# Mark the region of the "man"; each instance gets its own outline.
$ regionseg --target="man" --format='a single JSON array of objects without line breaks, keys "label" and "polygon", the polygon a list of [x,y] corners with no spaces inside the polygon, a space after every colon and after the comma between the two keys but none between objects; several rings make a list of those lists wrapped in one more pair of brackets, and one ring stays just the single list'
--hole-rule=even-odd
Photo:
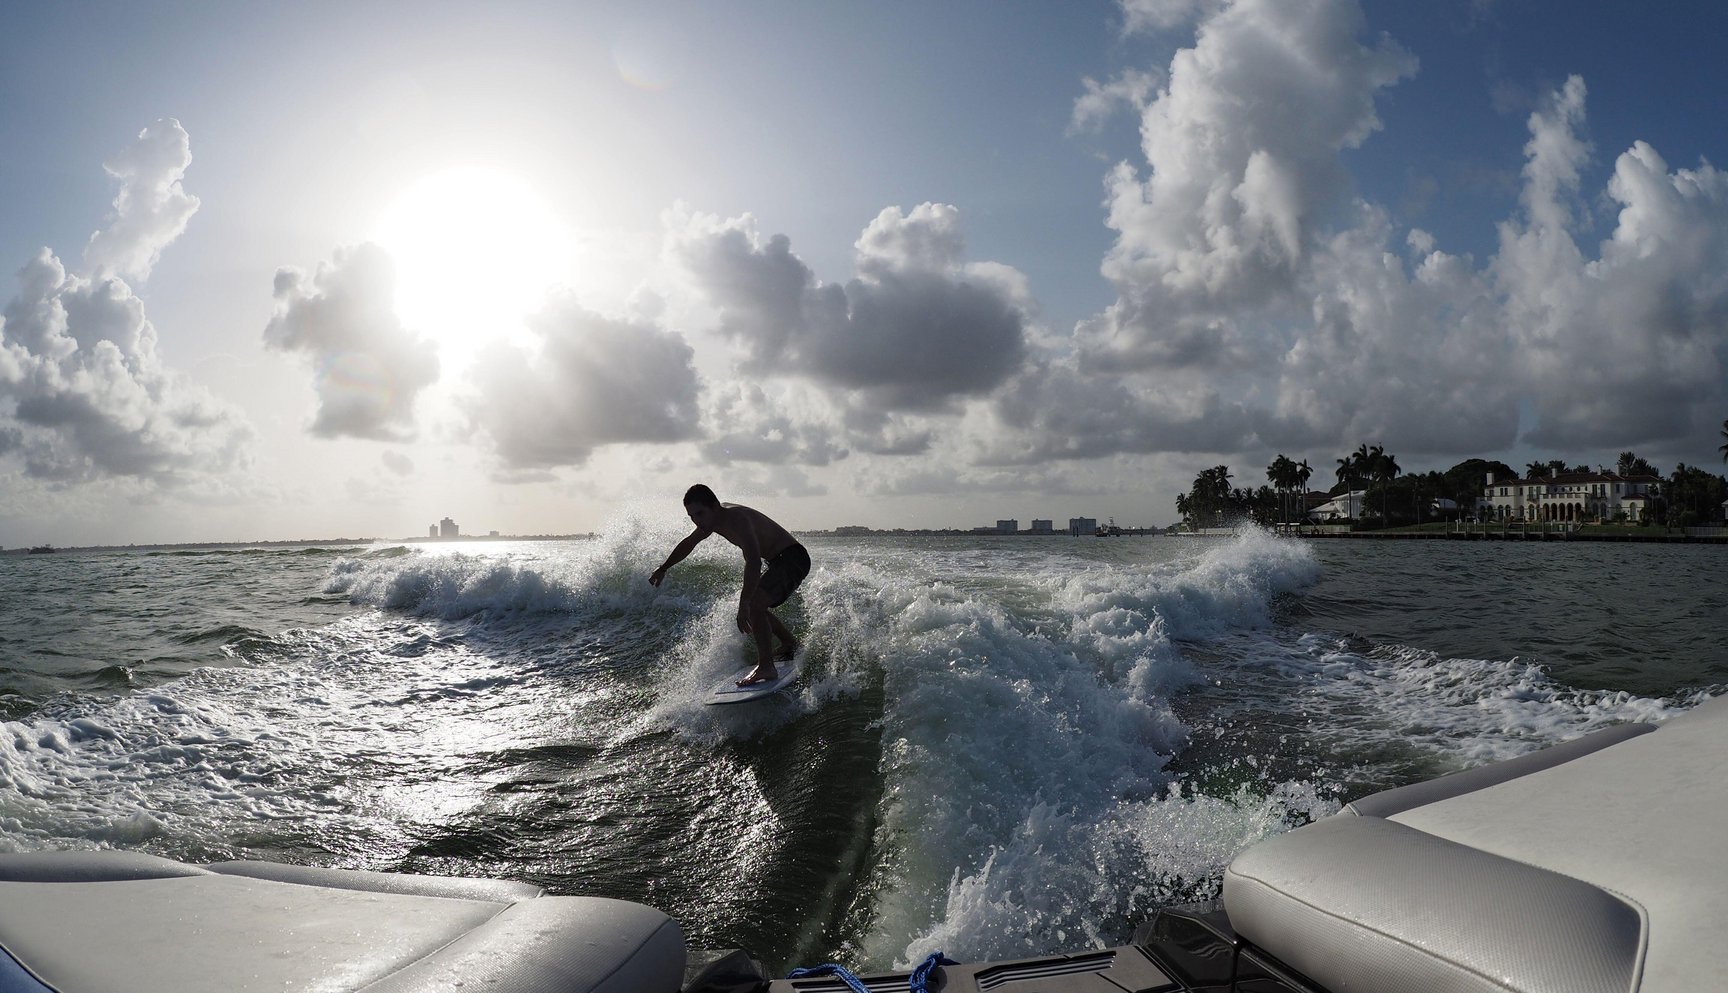
[{"label": "man", "polygon": [[[670,568],[688,556],[698,544],[717,533],[740,549],[746,564],[737,617],[738,629],[755,637],[758,654],[757,666],[738,683],[739,687],[779,679],[775,661],[791,661],[799,643],[770,609],[782,605],[807,576],[811,566],[809,554],[783,527],[761,512],[743,505],[722,504],[708,486],[696,483],[684,495],[684,508],[697,529],[677,545],[662,565],[649,578],[650,584],[658,588]],[[773,639],[777,637],[782,645],[778,653],[773,652]],[[766,572],[761,568],[764,558],[769,563]]]}]

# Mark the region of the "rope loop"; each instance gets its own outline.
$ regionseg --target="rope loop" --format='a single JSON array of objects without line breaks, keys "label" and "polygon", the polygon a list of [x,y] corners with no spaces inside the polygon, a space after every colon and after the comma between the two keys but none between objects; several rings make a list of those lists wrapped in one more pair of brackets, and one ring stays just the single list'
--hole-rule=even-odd
[{"label": "rope loop", "polygon": [[831,975],[841,980],[855,993],[872,993],[854,974],[838,963],[826,963],[817,966],[794,969],[788,974],[787,979],[793,979]]},{"label": "rope loop", "polygon": [[929,993],[927,985],[932,973],[940,967],[958,965],[955,961],[947,959],[941,952],[937,951],[928,956],[923,963],[913,970],[909,979],[909,993]]},{"label": "rope loop", "polygon": [[[787,976],[788,980],[825,976],[832,976],[840,980],[854,993],[873,993],[856,975],[842,965],[835,963],[825,963],[817,966],[793,969]],[[933,953],[911,972],[908,982],[908,993],[930,993],[928,985],[933,973],[941,967],[959,964],[945,957],[939,950]]]}]

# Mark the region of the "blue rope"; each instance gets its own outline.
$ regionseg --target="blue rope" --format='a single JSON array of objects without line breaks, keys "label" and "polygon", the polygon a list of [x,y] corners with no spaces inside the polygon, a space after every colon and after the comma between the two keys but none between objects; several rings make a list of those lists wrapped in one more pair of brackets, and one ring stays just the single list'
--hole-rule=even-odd
[{"label": "blue rope", "polygon": [[[860,979],[843,966],[835,963],[827,963],[816,966],[795,969],[787,975],[788,980],[808,977],[833,976],[841,981],[855,993],[872,993]],[[909,976],[908,993],[929,993],[927,985],[932,974],[938,967],[955,965],[959,963],[948,959],[938,951],[927,957]]]},{"label": "blue rope", "polygon": [[869,989],[853,974],[843,966],[835,963],[827,963],[813,967],[793,969],[788,975],[787,979],[832,975],[840,979],[855,993],[872,993]]},{"label": "blue rope", "polygon": [[932,973],[941,966],[957,965],[957,962],[948,959],[938,951],[933,953],[920,965],[914,970],[909,978],[909,993],[928,993],[927,983]]}]

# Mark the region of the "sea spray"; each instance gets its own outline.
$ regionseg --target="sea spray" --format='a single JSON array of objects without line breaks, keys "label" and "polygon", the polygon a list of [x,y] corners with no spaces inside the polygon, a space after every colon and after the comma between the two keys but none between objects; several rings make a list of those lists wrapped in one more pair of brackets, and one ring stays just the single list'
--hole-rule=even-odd
[{"label": "sea spray", "polygon": [[[1162,796],[1171,782],[1165,768],[1187,733],[1170,702],[1198,677],[1171,637],[1173,627],[1189,637],[1270,624],[1272,599],[1311,584],[1317,571],[1301,545],[1255,533],[1206,549],[1194,558],[1136,567],[1085,568],[1038,575],[1025,588],[951,587],[939,582],[904,591],[885,636],[885,718],[890,742],[884,761],[889,786],[883,820],[884,860],[866,955],[875,961],[917,959],[920,949],[945,942],[969,956],[1048,950],[1053,932],[1081,931],[1080,921],[1097,921],[1101,892],[1133,892],[1147,867],[1143,857],[1097,862],[1106,835],[1122,833],[1125,818]],[[1056,627],[1048,630],[1032,618],[1053,615]]]},{"label": "sea spray", "polygon": [[[1213,895],[1236,849],[1335,809],[1340,801],[1623,722],[1678,714],[1728,681],[1714,561],[1690,548],[1411,542],[1299,542],[1253,532],[1234,539],[807,537],[816,569],[782,613],[806,645],[806,673],[790,692],[723,716],[692,701],[754,650],[733,623],[742,565],[733,547],[709,541],[656,590],[645,579],[687,529],[673,506],[627,510],[595,540],[461,543],[187,556],[117,553],[13,560],[0,575],[9,651],[0,683],[0,848],[125,847],[193,860],[255,856],[305,864],[525,879],[555,891],[637,900],[674,915],[694,948],[745,945],[776,969],[835,957],[865,969],[915,961],[935,947],[962,958],[1068,950],[1123,940],[1155,905]],[[1636,582],[1603,583],[1637,564]]]},{"label": "sea spray", "polygon": [[1660,721],[1696,703],[1695,694],[1679,694],[1672,698],[1651,698],[1614,690],[1595,690],[1561,685],[1539,666],[1524,661],[1447,658],[1435,652],[1398,645],[1375,646],[1310,632],[1301,636],[1282,662],[1285,671],[1307,677],[1309,713],[1324,720],[1315,730],[1355,740],[1355,747],[1370,739],[1389,739],[1445,757],[1455,768],[1502,760],[1618,723]]}]

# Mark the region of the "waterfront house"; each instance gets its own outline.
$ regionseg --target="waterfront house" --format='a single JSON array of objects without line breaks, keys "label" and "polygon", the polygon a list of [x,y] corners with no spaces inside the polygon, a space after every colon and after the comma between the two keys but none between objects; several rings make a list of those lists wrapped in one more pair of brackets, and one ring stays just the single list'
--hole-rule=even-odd
[{"label": "waterfront house", "polygon": [[1646,475],[1625,476],[1612,472],[1589,472],[1523,479],[1497,480],[1494,473],[1487,474],[1484,494],[1478,503],[1478,514],[1489,521],[1560,522],[1606,521],[1621,519],[1637,522],[1645,518],[1650,499],[1656,495],[1661,481],[1658,477]]},{"label": "waterfront house", "polygon": [[1356,519],[1361,516],[1362,502],[1367,490],[1345,492],[1309,509],[1307,516],[1309,522],[1322,523]]}]

